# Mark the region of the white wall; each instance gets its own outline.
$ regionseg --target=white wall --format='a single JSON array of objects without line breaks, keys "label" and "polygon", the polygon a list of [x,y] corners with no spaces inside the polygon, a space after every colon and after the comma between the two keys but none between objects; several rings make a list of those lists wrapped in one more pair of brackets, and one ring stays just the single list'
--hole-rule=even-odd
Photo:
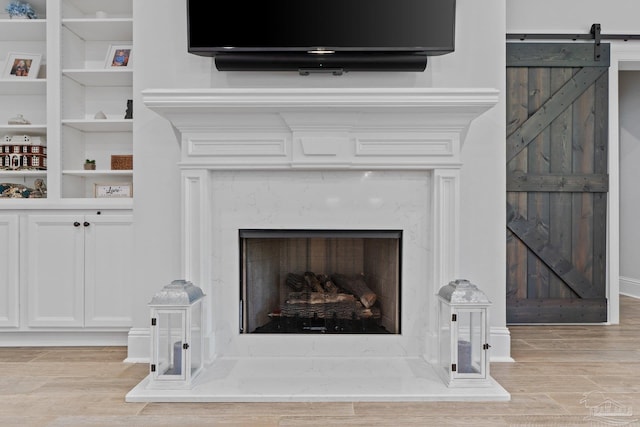
[{"label": "white wall", "polygon": [[602,27],[602,33],[638,33],[640,28],[638,22],[638,12],[640,12],[640,3],[636,0],[540,0],[507,0],[507,33],[588,33],[593,23],[599,23]]},{"label": "white wall", "polygon": [[619,78],[619,94],[620,176],[620,222],[623,232],[620,236],[620,269],[621,283],[620,288],[622,293],[640,297],[640,263],[637,262],[639,250],[638,245],[640,241],[640,224],[638,224],[638,214],[640,210],[640,195],[637,184],[640,180],[640,171],[637,165],[640,164],[640,122],[638,118],[640,114],[640,71],[621,71]]},{"label": "white wall", "polygon": [[[137,289],[134,304],[137,311],[132,335],[149,327],[147,304],[153,294],[163,286],[181,275],[179,256],[180,244],[179,172],[176,163],[179,158],[178,142],[168,122],[143,106],[140,91],[149,88],[301,86],[326,87],[391,87],[482,87],[503,89],[505,80],[504,52],[505,0],[458,0],[456,53],[431,59],[425,73],[349,73],[340,77],[325,75],[300,76],[294,73],[222,73],[215,70],[211,59],[187,54],[185,3],[171,0],[136,0],[134,4],[135,76],[135,123],[134,136],[135,180],[135,237]],[[473,123],[463,152],[462,191],[462,224],[461,277],[471,280],[487,293],[492,301],[491,325],[503,342],[494,344],[493,353],[497,358],[509,358],[508,332],[505,327],[505,195],[504,152],[505,126],[504,97],[500,104]],[[483,179],[464,179],[472,174]],[[212,14],[212,26],[216,17]]]}]

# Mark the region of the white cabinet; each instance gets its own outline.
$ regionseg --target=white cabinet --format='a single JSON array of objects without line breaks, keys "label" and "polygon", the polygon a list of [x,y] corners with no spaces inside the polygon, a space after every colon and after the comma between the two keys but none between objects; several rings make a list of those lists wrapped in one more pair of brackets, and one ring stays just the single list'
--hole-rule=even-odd
[{"label": "white cabinet", "polygon": [[85,270],[84,274],[85,286],[85,327],[117,326],[130,327],[132,323],[131,291],[133,287],[133,222],[131,216],[119,215],[103,216],[93,215],[85,217],[83,225],[85,232],[84,250],[85,258]]},{"label": "white cabinet", "polygon": [[0,327],[19,327],[19,321],[18,312],[19,302],[19,215],[0,215]]},{"label": "white cabinet", "polygon": [[132,245],[132,218],[128,215],[81,215],[54,214],[50,215],[29,215],[27,222],[27,276],[26,281],[27,293],[27,324],[28,328],[85,327],[127,327],[131,325],[130,290],[132,286],[133,256]]},{"label": "white cabinet", "polygon": [[36,215],[28,217],[27,230],[27,305],[28,327],[57,327],[64,326],[79,327],[83,326],[84,300],[84,231],[81,224],[82,218],[75,215]]}]

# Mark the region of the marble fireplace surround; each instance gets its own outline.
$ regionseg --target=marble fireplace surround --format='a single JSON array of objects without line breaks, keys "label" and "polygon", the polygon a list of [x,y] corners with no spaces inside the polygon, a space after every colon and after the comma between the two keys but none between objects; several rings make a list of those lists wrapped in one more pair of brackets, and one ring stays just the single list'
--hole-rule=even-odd
[{"label": "marble fireplace surround", "polygon": [[[205,359],[209,362],[190,390],[149,390],[146,378],[127,395],[127,401],[254,401],[509,400],[509,394],[493,380],[490,387],[447,387],[434,372],[437,347],[437,289],[458,277],[460,152],[471,121],[498,103],[497,89],[358,88],[354,89],[228,89],[152,89],[143,91],[143,104],[170,121],[181,145],[182,215],[182,261],[184,277],[205,291]],[[402,333],[398,335],[355,335],[239,334],[238,230],[243,228],[300,229],[404,229],[402,272]]]}]

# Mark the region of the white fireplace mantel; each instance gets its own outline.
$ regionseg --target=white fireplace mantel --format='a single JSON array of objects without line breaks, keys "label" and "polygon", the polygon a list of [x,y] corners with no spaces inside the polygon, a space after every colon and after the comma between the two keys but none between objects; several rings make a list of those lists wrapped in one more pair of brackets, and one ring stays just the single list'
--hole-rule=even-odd
[{"label": "white fireplace mantel", "polygon": [[[431,368],[437,353],[437,289],[458,277],[461,149],[471,122],[498,102],[499,92],[494,89],[368,88],[343,89],[305,88],[148,89],[142,92],[144,105],[167,119],[176,130],[182,156],[176,160],[181,171],[183,278],[201,286],[207,295],[205,331],[208,367],[193,390],[159,392],[147,389],[144,381],[128,394],[127,401],[421,400],[508,400],[509,394],[495,382],[481,389],[447,388]],[[239,262],[238,230],[245,228],[300,229],[403,229],[401,334],[359,335],[262,334],[240,333],[238,324]]]},{"label": "white fireplace mantel", "polygon": [[369,88],[336,89],[310,88],[226,89],[151,89],[143,91],[143,100],[146,106],[168,119],[181,135],[183,168],[230,169],[258,168],[403,169],[429,169],[458,165],[460,151],[470,122],[498,102],[498,91],[494,89]]}]

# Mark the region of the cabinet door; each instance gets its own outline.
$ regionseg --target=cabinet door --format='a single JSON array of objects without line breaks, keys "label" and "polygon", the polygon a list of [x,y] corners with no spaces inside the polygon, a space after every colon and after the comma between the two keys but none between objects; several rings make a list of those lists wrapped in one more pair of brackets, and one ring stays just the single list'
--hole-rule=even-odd
[{"label": "cabinet door", "polygon": [[33,215],[28,218],[27,231],[28,235],[27,252],[27,315],[29,327],[83,327],[84,297],[84,230],[82,216],[72,215]]},{"label": "cabinet door", "polygon": [[133,285],[133,221],[130,215],[94,215],[85,217],[85,266],[85,327],[130,327],[132,323],[132,315],[131,292]]},{"label": "cabinet door", "polygon": [[18,327],[19,287],[19,233],[18,229],[19,223],[17,215],[2,215],[0,218],[0,327]]}]

